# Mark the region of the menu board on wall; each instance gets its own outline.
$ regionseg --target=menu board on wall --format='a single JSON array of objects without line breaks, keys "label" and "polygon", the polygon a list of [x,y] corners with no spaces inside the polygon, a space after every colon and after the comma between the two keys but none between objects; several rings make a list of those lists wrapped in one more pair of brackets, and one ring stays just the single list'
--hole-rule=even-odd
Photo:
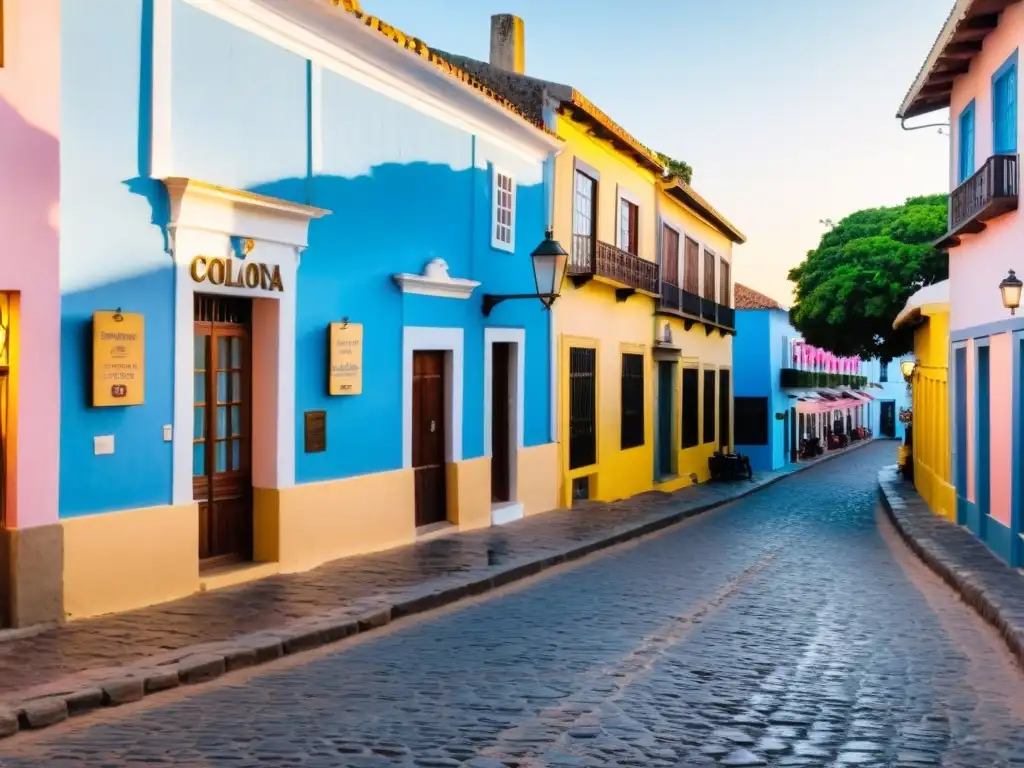
[{"label": "menu board on wall", "polygon": [[114,311],[98,311],[93,313],[93,385],[92,402],[95,407],[142,405],[144,401],[144,315]]},{"label": "menu board on wall", "polygon": [[362,390],[362,364],[363,330],[362,324],[340,323],[331,323],[329,329],[329,395],[359,395]]}]

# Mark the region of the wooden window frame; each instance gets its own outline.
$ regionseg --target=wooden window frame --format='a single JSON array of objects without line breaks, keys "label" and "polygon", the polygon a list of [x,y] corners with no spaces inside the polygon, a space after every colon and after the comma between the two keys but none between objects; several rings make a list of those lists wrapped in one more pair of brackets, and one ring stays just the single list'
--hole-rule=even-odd
[{"label": "wooden window frame", "polygon": [[[626,189],[620,186],[617,193],[616,234],[616,246],[621,250],[639,257],[640,205],[639,198]],[[626,228],[625,234],[623,231],[623,213],[624,209],[629,217],[625,223]],[[624,233],[627,241],[623,242]],[[624,208],[624,204],[629,207]]]},{"label": "wooden window frame", "polygon": [[491,246],[495,249],[510,252],[515,250],[516,200],[517,186],[514,174],[498,166],[492,166],[492,208],[491,231]]}]

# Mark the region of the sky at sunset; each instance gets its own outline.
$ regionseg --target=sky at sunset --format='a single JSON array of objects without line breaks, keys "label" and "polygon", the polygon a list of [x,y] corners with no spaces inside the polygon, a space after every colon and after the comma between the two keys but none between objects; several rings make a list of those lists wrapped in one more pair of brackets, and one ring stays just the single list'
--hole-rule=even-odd
[{"label": "sky at sunset", "polygon": [[[492,13],[514,13],[526,20],[526,74],[573,85],[646,145],[689,162],[694,168],[694,187],[748,236],[748,243],[735,251],[735,278],[788,304],[792,295],[786,272],[816,245],[824,229],[818,220],[839,218],[861,208],[901,203],[908,196],[946,191],[948,138],[933,128],[905,133],[894,115],[951,9],[950,0],[452,0],[362,0],[363,9],[436,47],[486,60],[489,52],[489,20]],[[945,111],[913,122],[946,122]]]}]

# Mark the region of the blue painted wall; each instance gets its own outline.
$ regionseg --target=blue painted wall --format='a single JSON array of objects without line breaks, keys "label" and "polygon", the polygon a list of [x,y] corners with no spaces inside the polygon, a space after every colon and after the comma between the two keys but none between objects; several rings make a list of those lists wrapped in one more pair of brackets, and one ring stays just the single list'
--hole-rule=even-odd
[{"label": "blue painted wall", "polygon": [[[402,461],[402,326],[463,327],[465,348],[463,459],[483,456],[484,327],[495,326],[526,328],[525,444],[550,443],[550,315],[535,301],[507,302],[483,318],[480,294],[534,292],[530,252],[542,238],[547,219],[542,162],[524,159],[327,71],[314,75],[311,63],[177,0],[173,7],[173,174],[323,207],[334,213],[312,223],[298,278],[296,409],[298,442],[304,410],[327,410],[328,451],[317,454],[296,453],[296,482],[320,481],[400,468]],[[170,256],[165,252],[166,197],[161,183],[148,178],[151,0],[124,0],[114,8],[66,4],[64,19],[62,184],[63,392],[61,516],[171,503],[171,444],[162,441],[161,426],[172,423],[173,285]],[[88,405],[89,319],[93,310],[119,307],[146,314],[146,404],[142,407],[93,409]],[[326,324],[345,318],[364,324],[364,394],[333,398],[326,395]],[[435,256],[447,261],[451,275],[482,282],[469,301],[402,295],[390,276],[399,272],[418,273]],[[516,253],[493,250],[490,245],[492,164],[517,175]],[[94,457],[92,437],[115,434],[115,455]],[[322,150],[315,153],[311,136],[320,133]],[[314,113],[323,116],[318,130],[310,123]]]},{"label": "blue painted wall", "polygon": [[788,461],[785,452],[785,422],[775,418],[775,414],[787,412],[792,403],[780,388],[780,371],[783,366],[784,338],[797,339],[799,335],[788,322],[788,314],[782,309],[737,310],[737,333],[734,343],[734,362],[737,397],[763,397],[768,399],[769,440],[766,446],[737,446],[738,450],[750,456],[752,467],[757,470],[768,470],[780,468]]},{"label": "blue painted wall", "polygon": [[[60,510],[63,517],[104,510],[134,508],[168,503],[171,495],[171,444],[162,440],[162,426],[172,422],[173,276],[161,225],[166,219],[166,199],[162,184],[147,178],[149,157],[149,85],[146,79],[151,8],[141,0],[124,0],[116,4],[64,3],[62,7],[62,89],[60,278],[62,294]],[[146,404],[130,408],[91,408],[91,316],[95,310],[118,309],[146,314]],[[115,454],[97,457],[93,453],[93,436],[115,435]]]}]

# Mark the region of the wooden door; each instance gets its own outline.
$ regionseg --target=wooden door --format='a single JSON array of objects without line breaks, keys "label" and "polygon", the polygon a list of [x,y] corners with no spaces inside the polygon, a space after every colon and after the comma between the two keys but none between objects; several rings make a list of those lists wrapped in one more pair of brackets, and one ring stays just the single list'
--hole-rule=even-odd
[{"label": "wooden door", "polygon": [[195,296],[193,488],[195,500],[199,502],[199,556],[202,570],[252,559],[253,534],[252,517],[251,445],[251,350],[249,324],[251,305],[250,300],[198,295]]},{"label": "wooden door", "polygon": [[674,422],[673,404],[674,400],[674,380],[675,364],[665,361],[659,361],[658,368],[658,477],[670,477],[673,473],[673,449],[675,444],[672,438],[672,426]]},{"label": "wooden door", "polygon": [[888,438],[895,438],[896,430],[895,421],[896,417],[895,412],[895,401],[884,401],[881,403],[880,422],[880,436]]},{"label": "wooden door", "polygon": [[415,478],[415,523],[418,527],[447,521],[446,469],[445,460],[445,405],[444,352],[429,351],[425,352],[414,352],[413,363],[413,463]]},{"label": "wooden door", "polygon": [[510,486],[511,450],[511,415],[512,411],[510,379],[510,362],[512,345],[508,343],[495,343],[492,347],[492,413],[491,436],[492,447],[491,472],[491,488],[492,502],[506,502],[511,500]]}]

